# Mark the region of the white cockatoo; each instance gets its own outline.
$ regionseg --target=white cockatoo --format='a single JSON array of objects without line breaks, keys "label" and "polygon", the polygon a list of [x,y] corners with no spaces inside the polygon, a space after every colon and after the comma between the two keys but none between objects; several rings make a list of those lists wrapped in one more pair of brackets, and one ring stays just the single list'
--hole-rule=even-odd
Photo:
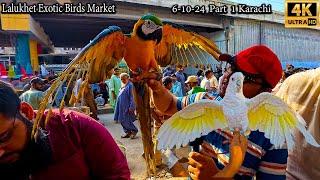
[{"label": "white cockatoo", "polygon": [[158,149],[170,149],[175,146],[178,148],[187,145],[188,143],[217,129],[228,129],[232,131],[238,130],[244,134],[251,131],[258,130],[265,133],[265,135],[276,148],[280,148],[286,144],[288,149],[292,149],[294,145],[294,140],[293,133],[296,128],[304,135],[307,142],[316,147],[320,147],[311,134],[306,129],[306,124],[302,117],[295,112],[283,101],[270,93],[262,93],[251,99],[247,99],[243,94],[243,86],[244,76],[241,72],[237,72],[231,75],[224,98],[220,101],[206,100],[201,100],[188,106],[175,114],[162,125],[158,134]]}]

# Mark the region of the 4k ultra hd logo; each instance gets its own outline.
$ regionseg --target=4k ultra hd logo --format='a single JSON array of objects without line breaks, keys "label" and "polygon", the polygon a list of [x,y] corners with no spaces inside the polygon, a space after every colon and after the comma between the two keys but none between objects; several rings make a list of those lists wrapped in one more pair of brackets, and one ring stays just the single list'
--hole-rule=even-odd
[{"label": "4k ultra hd logo", "polygon": [[297,28],[314,27],[318,26],[320,22],[318,21],[320,20],[319,15],[319,0],[303,0],[299,1],[295,0],[286,0],[285,15],[285,27],[293,28]]}]

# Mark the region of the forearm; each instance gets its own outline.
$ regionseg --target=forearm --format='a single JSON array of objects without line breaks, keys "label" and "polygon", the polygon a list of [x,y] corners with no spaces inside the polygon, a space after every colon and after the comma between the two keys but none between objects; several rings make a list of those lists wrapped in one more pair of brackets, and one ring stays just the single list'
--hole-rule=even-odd
[{"label": "forearm", "polygon": [[221,178],[226,179],[233,179],[233,177],[234,177],[236,173],[232,167],[227,166],[222,170],[218,172],[218,173],[214,175],[213,179],[217,179]]},{"label": "forearm", "polygon": [[162,113],[166,115],[172,115],[178,111],[177,108],[177,100],[174,96],[173,94],[172,94],[166,89],[162,86],[155,90],[152,91],[153,99],[154,104],[157,109],[158,110]]},{"label": "forearm", "polygon": [[244,153],[240,146],[234,146],[230,151],[232,157],[230,160],[229,164],[223,169],[217,173],[214,177],[221,178],[228,178],[232,179],[237,173],[242,165],[244,158],[245,151]]}]

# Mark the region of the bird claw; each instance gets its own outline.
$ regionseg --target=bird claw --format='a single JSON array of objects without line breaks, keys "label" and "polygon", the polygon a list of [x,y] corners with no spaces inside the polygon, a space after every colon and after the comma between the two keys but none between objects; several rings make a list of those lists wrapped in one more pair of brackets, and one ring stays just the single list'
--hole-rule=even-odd
[{"label": "bird claw", "polygon": [[251,131],[248,129],[244,131],[243,129],[239,128],[228,128],[228,130],[232,132],[233,135],[235,132],[238,132],[242,135],[246,137],[248,137],[250,135]]},{"label": "bird claw", "polygon": [[251,131],[248,129],[249,130],[244,131],[243,135],[246,137],[248,137],[250,135]]},{"label": "bird claw", "polygon": [[130,71],[130,76],[133,80],[133,82],[144,81],[150,79],[154,79],[158,81],[162,79],[162,73],[157,71],[149,71],[151,72],[146,71],[142,72],[141,69],[137,69],[137,72]]}]

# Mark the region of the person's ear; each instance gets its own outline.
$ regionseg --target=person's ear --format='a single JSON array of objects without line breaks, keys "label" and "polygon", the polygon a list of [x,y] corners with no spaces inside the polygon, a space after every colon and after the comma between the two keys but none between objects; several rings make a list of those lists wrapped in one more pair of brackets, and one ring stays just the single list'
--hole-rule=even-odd
[{"label": "person's ear", "polygon": [[21,102],[20,105],[19,109],[21,114],[22,115],[29,120],[32,121],[34,117],[34,111],[31,105],[25,102]]}]

